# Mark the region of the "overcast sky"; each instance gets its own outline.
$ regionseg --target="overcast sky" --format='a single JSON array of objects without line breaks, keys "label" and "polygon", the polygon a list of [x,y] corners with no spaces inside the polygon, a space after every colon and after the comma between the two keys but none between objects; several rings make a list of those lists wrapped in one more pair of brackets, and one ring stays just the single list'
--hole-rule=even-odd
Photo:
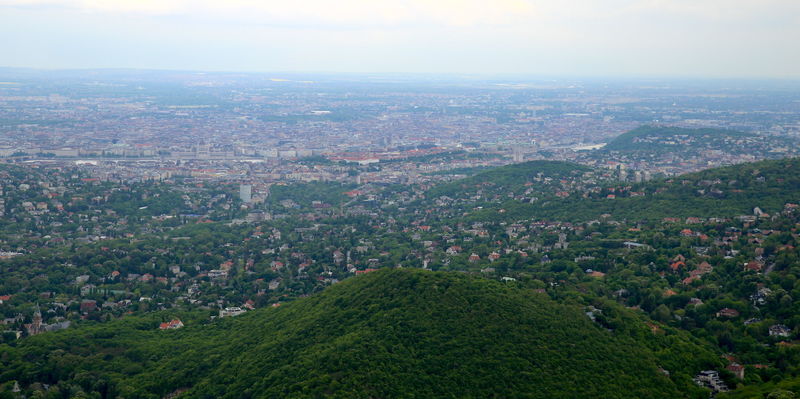
[{"label": "overcast sky", "polygon": [[0,66],[55,68],[142,68],[237,71],[279,71],[522,74],[560,76],[800,77],[800,0],[306,0],[0,0]]}]

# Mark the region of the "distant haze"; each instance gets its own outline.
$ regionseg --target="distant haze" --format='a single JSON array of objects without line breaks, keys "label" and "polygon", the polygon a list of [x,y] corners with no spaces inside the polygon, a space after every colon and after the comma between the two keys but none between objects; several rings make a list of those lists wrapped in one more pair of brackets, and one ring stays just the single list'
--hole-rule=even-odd
[{"label": "distant haze", "polygon": [[404,0],[0,0],[0,66],[50,68],[138,68],[249,71],[524,74],[588,76],[619,76],[800,78],[800,0]]}]

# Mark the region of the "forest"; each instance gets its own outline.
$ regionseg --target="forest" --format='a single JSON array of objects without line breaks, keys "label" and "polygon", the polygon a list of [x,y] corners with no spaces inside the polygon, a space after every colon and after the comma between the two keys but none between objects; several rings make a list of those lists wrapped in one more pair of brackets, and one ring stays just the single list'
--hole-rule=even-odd
[{"label": "forest", "polygon": [[[209,321],[197,313],[176,311],[155,313],[26,339],[13,347],[0,346],[1,379],[33,387],[33,397],[101,397],[156,398],[180,391],[184,397],[329,397],[354,398],[385,397],[519,397],[542,398],[598,397],[619,398],[703,397],[704,392],[690,381],[694,369],[715,366],[720,362],[713,349],[673,328],[653,335],[640,317],[609,303],[607,320],[592,322],[576,304],[559,304],[544,295],[511,282],[504,283],[452,273],[385,269],[347,280],[317,295],[274,308],[261,309],[236,318]],[[158,330],[159,321],[180,317],[187,326],[179,330]]]}]

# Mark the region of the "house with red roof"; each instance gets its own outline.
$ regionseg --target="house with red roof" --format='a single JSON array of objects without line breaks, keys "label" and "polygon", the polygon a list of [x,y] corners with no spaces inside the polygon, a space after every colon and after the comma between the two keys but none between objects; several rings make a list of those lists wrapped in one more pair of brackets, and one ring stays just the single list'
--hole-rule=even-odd
[{"label": "house with red roof", "polygon": [[670,265],[670,268],[674,271],[676,271],[680,269],[681,268],[685,268],[686,266],[685,262],[681,261],[676,261]]},{"label": "house with red roof", "polygon": [[726,367],[726,369],[734,374],[740,380],[744,378],[744,366],[737,363],[732,363]]},{"label": "house with red roof", "polygon": [[184,324],[178,319],[173,319],[172,321],[166,322],[161,323],[159,327],[161,330],[174,329],[178,329],[184,327]]},{"label": "house with red roof", "polygon": [[684,285],[688,285],[692,283],[694,281],[699,280],[699,277],[697,276],[690,276],[683,279],[682,282]]},{"label": "house with red roof", "polygon": [[760,272],[763,268],[763,264],[762,263],[755,260],[754,260],[744,264],[744,266],[745,270],[750,271]]}]

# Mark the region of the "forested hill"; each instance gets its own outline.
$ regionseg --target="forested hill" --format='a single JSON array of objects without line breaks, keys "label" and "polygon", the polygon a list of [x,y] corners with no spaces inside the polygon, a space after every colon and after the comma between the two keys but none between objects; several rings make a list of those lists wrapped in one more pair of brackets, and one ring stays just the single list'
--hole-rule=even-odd
[{"label": "forested hill", "polygon": [[642,126],[618,136],[601,149],[595,152],[591,157],[604,160],[613,159],[628,162],[655,161],[688,161],[710,157],[721,163],[730,163],[730,159],[746,158],[755,159],[771,159],[797,155],[798,140],[792,138],[757,134],[724,129],[706,128],[683,128],[667,126]]},{"label": "forested hill", "polygon": [[703,368],[719,366],[719,356],[685,334],[669,329],[655,335],[639,316],[612,304],[593,322],[579,306],[556,304],[548,295],[516,286],[516,282],[503,283],[461,274],[404,269],[384,269],[349,279],[314,296],[280,306],[249,312],[245,315],[208,322],[185,314],[186,328],[158,331],[159,316],[168,319],[172,314],[133,316],[104,324],[31,337],[12,346],[0,346],[0,381],[18,381],[22,387],[52,386],[45,394],[54,397],[91,397],[159,398],[177,392],[186,398],[325,397],[354,398],[401,397],[656,398],[701,397],[702,393],[689,378]]},{"label": "forested hill", "polygon": [[573,163],[557,161],[531,161],[522,163],[509,165],[480,172],[473,176],[449,183],[439,185],[431,189],[426,195],[432,198],[443,196],[454,198],[476,195],[484,192],[488,194],[522,192],[527,190],[538,191],[543,187],[564,178],[575,178],[592,169]]},{"label": "forested hill", "polygon": [[671,127],[642,126],[618,136],[604,147],[603,151],[646,151],[655,153],[673,151],[684,151],[693,147],[705,146],[712,146],[722,150],[735,145],[737,140],[743,140],[754,137],[756,135],[737,131],[709,128],[694,129]]},{"label": "forested hill", "polygon": [[621,183],[595,188],[589,187],[571,192],[569,197],[536,202],[507,200],[493,204],[478,212],[473,213],[471,217],[476,219],[497,217],[497,210],[502,209],[506,219],[533,218],[568,221],[588,221],[606,214],[616,219],[639,220],[696,217],[732,217],[740,215],[752,215],[756,207],[767,213],[781,212],[785,204],[800,202],[800,158],[789,158],[736,165],[708,170],[644,183]]}]

